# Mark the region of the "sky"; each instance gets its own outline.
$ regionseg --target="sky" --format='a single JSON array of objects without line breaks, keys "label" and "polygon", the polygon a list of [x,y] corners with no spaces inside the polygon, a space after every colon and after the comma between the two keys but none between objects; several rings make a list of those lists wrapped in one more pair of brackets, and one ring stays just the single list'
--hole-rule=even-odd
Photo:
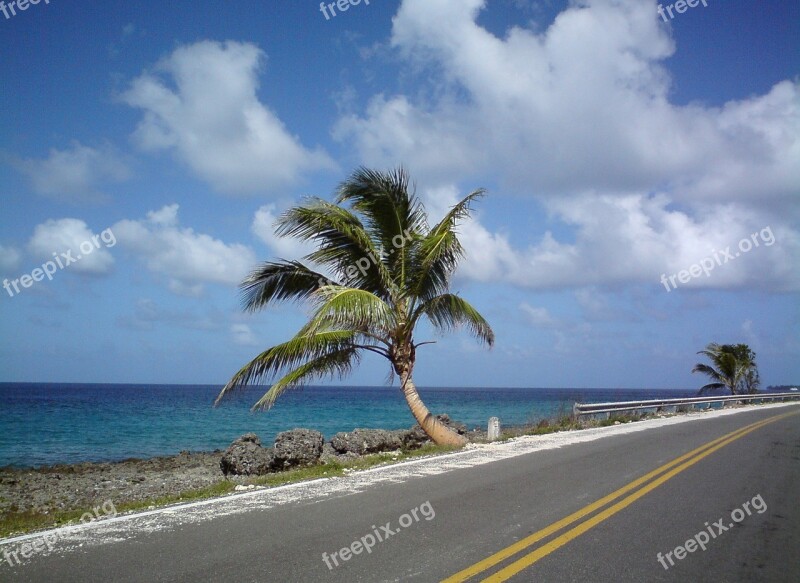
[{"label": "sky", "polygon": [[[294,335],[309,311],[303,305],[280,305],[256,314],[243,314],[237,285],[260,261],[301,258],[305,247],[274,235],[274,220],[308,195],[331,199],[337,185],[359,166],[386,170],[404,165],[433,220],[476,187],[488,190],[459,232],[467,255],[451,282],[493,325],[497,344],[489,351],[463,332],[441,336],[424,327],[415,338],[437,342],[419,349],[414,381],[420,386],[699,388],[706,380],[689,372],[707,343],[747,343],[755,350],[763,385],[800,383],[800,3],[795,0],[698,0],[693,7],[642,0],[374,0],[323,11],[318,1],[224,0],[109,2],[49,0],[0,6],[0,272],[0,382],[223,383],[259,352]],[[387,380],[387,362],[369,355],[346,383],[377,386]]]}]

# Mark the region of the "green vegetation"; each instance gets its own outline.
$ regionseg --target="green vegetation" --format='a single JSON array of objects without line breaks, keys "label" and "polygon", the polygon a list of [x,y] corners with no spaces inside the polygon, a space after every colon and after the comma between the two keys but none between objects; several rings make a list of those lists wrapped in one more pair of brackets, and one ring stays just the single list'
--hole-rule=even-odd
[{"label": "green vegetation", "polygon": [[466,300],[448,290],[451,277],[464,252],[456,234],[459,223],[470,215],[472,203],[485,194],[483,190],[475,190],[452,208],[441,221],[431,227],[421,201],[409,189],[409,176],[402,168],[386,173],[360,168],[339,186],[335,204],[318,198],[310,199],[306,205],[288,209],[277,222],[276,234],[314,243],[318,248],[303,258],[311,265],[326,267],[333,280],[301,262],[281,259],[259,265],[241,285],[245,311],[253,312],[279,301],[310,301],[314,311],[308,323],[290,340],[267,349],[238,371],[219,394],[216,403],[232,391],[269,376],[283,374],[253,407],[268,409],[284,391],[319,378],[346,376],[366,352],[378,354],[390,361],[390,376],[397,375],[410,410],[427,435],[438,445],[464,445],[466,440],[434,417],[422,402],[412,378],[417,348],[431,342],[415,342],[413,336],[417,323],[426,318],[437,332],[462,327],[490,347],[495,335],[486,320]]},{"label": "green vegetation", "polygon": [[245,485],[252,485],[273,487],[297,482],[345,475],[349,472],[369,469],[378,466],[383,466],[425,456],[446,454],[461,449],[455,446],[442,446],[431,444],[418,449],[405,452],[388,452],[368,455],[345,462],[335,460],[325,464],[255,477],[245,482]]},{"label": "green vegetation", "polygon": [[707,375],[713,382],[707,384],[700,388],[698,394],[717,389],[728,389],[732,395],[757,393],[760,382],[759,374],[755,360],[756,355],[747,344],[723,345],[711,343],[705,349],[697,353],[707,356],[712,364],[697,363],[692,369],[692,373],[698,372]]},{"label": "green vegetation", "polygon": [[543,435],[555,432],[581,429],[583,427],[580,422],[576,420],[570,415],[560,415],[553,419],[542,419],[534,426],[523,433],[525,435]]},{"label": "green vegetation", "polygon": [[[59,527],[79,523],[80,517],[86,513],[92,514],[92,507],[44,513],[30,511],[20,512],[13,508],[0,516],[0,538],[34,531]],[[203,488],[184,491],[179,494],[163,496],[146,500],[121,503],[115,505],[117,512],[121,513],[156,508],[173,504],[216,497],[227,494],[233,491],[236,484],[228,481],[221,481]]]},{"label": "green vegetation", "polygon": [[504,431],[501,440],[506,440],[521,436],[534,435],[545,435],[557,432],[579,430],[597,427],[602,427],[642,420],[654,416],[650,414],[628,413],[623,412],[614,414],[605,419],[591,419],[580,420],[576,419],[570,414],[560,414],[550,419],[542,419],[530,425],[519,428],[511,428]]},{"label": "green vegetation", "polygon": [[43,514],[30,511],[24,512],[9,511],[0,517],[0,537],[5,537],[22,534],[32,531],[61,526],[71,523],[77,523],[81,515],[87,511],[91,512],[91,509],[87,509],[66,511],[47,514]]},{"label": "green vegetation", "polygon": [[651,414],[621,413],[612,415],[608,419],[598,420],[593,422],[588,426],[598,427],[602,427],[639,421],[653,416]]}]

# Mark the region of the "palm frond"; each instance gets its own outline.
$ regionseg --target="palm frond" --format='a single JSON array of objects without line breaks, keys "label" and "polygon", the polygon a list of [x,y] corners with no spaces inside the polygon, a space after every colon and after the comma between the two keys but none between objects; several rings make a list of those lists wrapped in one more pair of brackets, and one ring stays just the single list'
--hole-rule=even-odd
[{"label": "palm frond", "polygon": [[317,358],[309,360],[288,373],[276,382],[272,386],[251,409],[256,410],[269,409],[280,395],[288,389],[296,388],[307,384],[313,380],[319,380],[327,377],[334,378],[343,378],[349,374],[360,359],[359,349],[355,347],[347,347],[323,355]]},{"label": "palm frond", "polygon": [[366,290],[342,286],[330,285],[319,288],[315,293],[312,299],[317,305],[314,314],[301,332],[305,334],[313,333],[322,329],[343,329],[361,332],[368,332],[382,339],[388,338],[390,332],[397,324],[395,310],[381,298]]},{"label": "palm frond", "polygon": [[488,323],[478,311],[465,300],[456,294],[442,294],[419,306],[417,313],[412,318],[411,325],[415,324],[418,317],[424,313],[435,327],[442,330],[451,330],[464,325],[469,332],[483,342],[490,346],[494,344],[494,334]]},{"label": "palm frond", "polygon": [[696,373],[698,372],[706,375],[713,379],[720,381],[722,380],[722,375],[716,370],[710,366],[702,363],[697,363],[693,368],[691,372]]},{"label": "palm frond", "polygon": [[223,388],[216,399],[215,405],[219,404],[224,397],[233,391],[258,382],[263,378],[277,374],[281,370],[295,366],[305,361],[316,359],[352,346],[358,334],[351,330],[323,330],[315,332],[302,331],[288,341],[272,347],[261,353],[239,370]]},{"label": "palm frond", "polygon": [[338,204],[349,202],[353,210],[362,216],[372,239],[387,252],[384,261],[397,288],[404,289],[415,240],[427,230],[427,221],[424,206],[414,193],[409,191],[409,176],[402,167],[390,172],[381,172],[361,167],[339,186],[337,200]]},{"label": "palm frond", "polygon": [[296,261],[265,262],[259,266],[244,280],[240,286],[242,301],[245,311],[251,312],[266,307],[271,301],[293,300],[297,301],[306,299],[320,287],[329,283],[328,279],[320,273],[315,271]]},{"label": "palm frond", "polygon": [[445,292],[449,283],[450,278],[463,254],[463,249],[457,236],[456,230],[459,223],[470,215],[472,202],[485,195],[484,189],[478,189],[468,195],[452,208],[442,219],[419,243],[415,263],[416,271],[414,278],[415,295],[427,299]]},{"label": "palm frond", "polygon": [[307,255],[305,259],[317,264],[330,266],[336,273],[339,280],[345,284],[365,288],[385,296],[392,278],[379,258],[381,253],[380,245],[376,245],[357,216],[346,209],[319,199],[312,199],[309,205],[290,208],[278,220],[277,233],[281,236],[292,236],[304,241],[313,240],[318,246],[317,250]]},{"label": "palm frond", "polygon": [[723,383],[711,383],[706,385],[705,385],[699,389],[698,394],[702,395],[703,394],[708,391],[713,390],[725,388],[728,386]]},{"label": "palm frond", "polygon": [[403,167],[387,172],[382,172],[361,167],[339,186],[336,203],[350,202],[352,208],[363,215],[373,236],[389,248],[392,237],[403,234],[407,230],[418,232],[426,229],[426,217],[424,207],[415,194],[409,191],[410,182],[408,174]]}]

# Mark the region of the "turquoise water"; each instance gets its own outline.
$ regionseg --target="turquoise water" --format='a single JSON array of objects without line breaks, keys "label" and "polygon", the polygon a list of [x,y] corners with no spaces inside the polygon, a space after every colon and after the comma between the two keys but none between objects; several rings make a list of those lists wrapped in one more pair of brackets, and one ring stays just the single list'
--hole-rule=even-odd
[{"label": "turquoise water", "polygon": [[[317,429],[329,438],[338,431],[349,431],[357,427],[395,429],[411,427],[415,422],[398,387],[309,387],[286,393],[271,411],[252,413],[248,410],[263,392],[264,388],[254,388],[240,393],[216,409],[211,406],[220,388],[216,385],[133,385],[0,383],[0,465],[32,466],[89,461],[108,461],[176,454],[181,451],[210,451],[227,447],[237,436],[255,431],[268,446],[278,432],[298,427]],[[695,396],[693,391],[679,390],[492,388],[419,388],[422,398],[433,413],[445,413],[471,427],[485,427],[489,417],[498,416],[505,425],[526,423],[564,411],[571,411],[573,401],[593,402],[689,396]]]}]

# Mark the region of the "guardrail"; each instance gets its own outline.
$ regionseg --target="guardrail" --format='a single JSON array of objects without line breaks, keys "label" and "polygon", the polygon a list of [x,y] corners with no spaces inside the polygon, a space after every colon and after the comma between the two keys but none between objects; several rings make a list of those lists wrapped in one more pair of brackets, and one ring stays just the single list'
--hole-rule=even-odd
[{"label": "guardrail", "polygon": [[800,399],[800,392],[790,392],[788,393],[760,393],[748,395],[735,395],[711,397],[676,398],[653,400],[596,403],[581,404],[576,402],[573,407],[573,415],[577,418],[586,415],[604,414],[608,417],[612,412],[623,412],[648,409],[661,410],[669,408],[675,410],[683,405],[695,410],[700,405],[707,405],[703,408],[710,408],[712,403],[723,403],[731,401],[757,401],[761,402],[778,400],[782,401]]}]

